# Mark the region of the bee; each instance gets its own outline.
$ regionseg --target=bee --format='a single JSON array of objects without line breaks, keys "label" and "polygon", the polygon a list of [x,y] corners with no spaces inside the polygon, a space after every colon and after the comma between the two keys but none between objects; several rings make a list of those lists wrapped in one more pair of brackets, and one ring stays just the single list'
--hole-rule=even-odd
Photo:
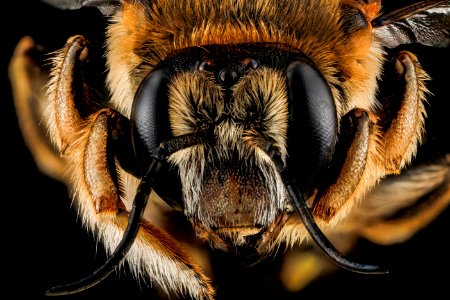
[{"label": "bee", "polygon": [[[448,47],[450,40],[450,3],[446,1],[422,1],[385,11],[380,0],[216,1],[185,0],[46,1],[62,9],[98,8],[108,22],[104,52],[97,53],[92,42],[81,35],[71,36],[60,50],[52,53],[49,77],[31,55],[37,46],[29,36],[19,42],[10,65],[10,75],[19,122],[24,137],[41,171],[67,184],[82,222],[104,246],[109,256],[104,265],[78,281],[50,288],[47,295],[63,295],[81,292],[98,284],[126,261],[135,278],[143,278],[155,284],[169,295],[199,299],[215,299],[216,289],[204,250],[229,252],[253,264],[266,259],[282,249],[297,248],[303,254],[312,245],[321,250],[320,254],[335,265],[354,272],[368,274],[386,274],[388,270],[376,264],[354,261],[346,256],[356,236],[384,245],[405,241],[436,218],[447,206],[450,199],[448,153],[438,153],[428,160],[418,160],[420,146],[426,142],[427,102],[429,76],[416,55],[402,46],[419,44],[431,47]],[[307,283],[327,268],[320,260],[312,270],[301,268],[291,271],[287,262],[281,276],[288,286],[293,272],[302,272]],[[389,86],[382,84],[388,81],[396,83]]]}]

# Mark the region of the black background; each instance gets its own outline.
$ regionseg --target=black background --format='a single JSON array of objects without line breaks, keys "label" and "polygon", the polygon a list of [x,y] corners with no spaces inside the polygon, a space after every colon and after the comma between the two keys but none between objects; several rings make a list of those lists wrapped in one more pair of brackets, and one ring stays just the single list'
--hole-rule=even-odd
[{"label": "black background", "polygon": [[[61,11],[35,1],[11,1],[2,7],[0,53],[1,98],[2,162],[3,175],[1,180],[2,262],[3,267],[2,294],[21,299],[44,299],[43,293],[48,287],[81,278],[101,264],[105,258],[102,247],[96,245],[94,238],[86,233],[71,206],[65,186],[41,174],[36,167],[18,129],[7,74],[8,63],[15,45],[22,36],[30,35],[49,49],[55,50],[62,46],[67,38],[74,34],[83,34],[95,42],[102,42],[94,32],[102,29],[105,24],[98,12],[93,9],[78,11]],[[428,227],[404,244],[384,247],[361,241],[352,256],[357,261],[381,263],[390,269],[390,274],[385,276],[363,275],[340,271],[314,283],[298,294],[280,294],[264,282],[258,281],[262,267],[251,270],[228,269],[225,275],[223,299],[246,299],[250,296],[261,299],[306,299],[319,297],[372,298],[387,298],[398,296],[405,298],[427,295],[432,299],[447,295],[449,288],[450,246],[448,246],[450,213],[448,209]],[[447,115],[450,98],[449,86],[450,54],[449,49],[429,49],[419,46],[418,51],[423,65],[435,79],[430,86],[436,97],[430,99],[432,126],[441,147],[448,152],[448,119]],[[125,270],[112,275],[99,285],[81,294],[66,297],[66,299],[85,299],[96,298],[156,299],[157,295],[151,288],[140,287]]]}]

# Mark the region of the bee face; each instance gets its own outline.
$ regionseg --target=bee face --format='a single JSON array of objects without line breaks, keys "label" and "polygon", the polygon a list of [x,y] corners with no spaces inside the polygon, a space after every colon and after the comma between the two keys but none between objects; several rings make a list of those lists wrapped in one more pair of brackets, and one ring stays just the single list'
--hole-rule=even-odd
[{"label": "bee face", "polygon": [[[308,61],[324,79],[331,93],[338,119],[355,107],[368,109],[376,105],[375,95],[376,79],[381,69],[381,51],[379,45],[372,42],[368,17],[377,15],[377,5],[363,8],[375,10],[365,16],[355,4],[343,5],[338,1],[290,1],[275,9],[272,4],[242,1],[239,5],[209,5],[203,2],[185,1],[183,9],[190,7],[182,19],[172,15],[174,7],[181,5],[176,1],[161,1],[155,4],[158,10],[143,3],[127,4],[114,18],[114,22],[109,28],[109,84],[112,88],[112,102],[125,116],[130,114],[133,98],[144,76],[162,64],[176,65],[168,87],[168,98],[170,129],[174,136],[194,133],[205,129],[214,132],[214,141],[185,149],[173,154],[170,159],[180,176],[184,211],[195,227],[199,236],[207,237],[214,236],[216,246],[223,248],[246,244],[244,237],[253,236],[252,240],[264,244],[274,239],[292,210],[283,185],[271,157],[276,153],[285,162],[287,157],[299,157],[298,151],[304,152],[308,145],[294,145],[294,135],[288,152],[287,141],[289,106],[288,92],[286,71],[289,63],[297,56]],[[305,175],[312,168],[297,162],[298,172]],[[272,235],[262,234],[275,223],[280,227]],[[312,12],[320,14],[314,20],[306,16]],[[231,36],[234,44],[241,47],[229,47]],[[170,25],[163,20],[174,20]],[[194,49],[179,55],[185,49]],[[254,242],[245,246],[254,248]],[[203,18],[203,23],[194,21]]]},{"label": "bee face", "polygon": [[[215,232],[214,241],[219,247],[227,249],[233,246],[244,245],[246,236],[262,235],[284,212],[287,206],[284,188],[270,156],[276,154],[286,157],[286,134],[288,113],[286,80],[281,71],[265,66],[265,60],[242,56],[251,54],[256,55],[256,51],[244,51],[244,49],[227,49],[228,55],[214,55],[198,63],[197,70],[176,75],[169,87],[169,113],[171,127],[174,135],[187,135],[203,130],[211,131],[214,138],[206,143],[182,150],[172,155],[170,160],[179,169],[183,194],[185,213],[193,223],[199,236],[208,237],[211,231]],[[209,65],[207,72],[203,65],[206,61]],[[226,57],[226,61],[220,61],[220,57]],[[247,247],[255,248],[251,242]],[[232,53],[240,53],[232,58]]]},{"label": "bee face", "polygon": [[[109,18],[106,35],[106,82],[97,82],[88,65],[96,57],[89,52],[90,43],[81,35],[69,38],[65,47],[55,54],[44,100],[38,103],[35,115],[42,113],[45,126],[58,155],[52,157],[60,166],[56,173],[72,191],[83,220],[112,254],[105,265],[81,281],[52,289],[51,295],[76,293],[91,287],[106,277],[125,256],[137,277],[148,276],[166,290],[200,299],[213,299],[214,291],[210,280],[189,253],[178,244],[176,222],[158,220],[157,212],[175,214],[192,225],[195,240],[219,249],[260,258],[270,255],[282,245],[297,246],[306,244],[309,236],[338,266],[361,273],[384,273],[381,267],[354,263],[344,258],[324,235],[319,226],[335,237],[345,236],[343,244],[361,235],[393,241],[401,239],[404,232],[411,234],[438,214],[450,201],[448,186],[448,157],[431,167],[418,167],[418,172],[405,170],[415,156],[424,134],[426,86],[428,76],[413,53],[407,51],[391,52],[386,50],[404,43],[417,42],[434,46],[443,44],[449,32],[438,25],[448,21],[449,7],[447,1],[425,1],[387,13],[381,12],[381,1],[325,0],[273,1],[125,0],[121,1],[53,1],[60,8],[97,5]],[[389,227],[389,219],[397,210],[414,206],[418,198],[431,198],[438,208],[425,209],[411,222],[400,223],[401,230],[380,230],[372,224],[378,222]],[[11,66],[16,89],[22,91],[19,77],[36,67],[28,56],[33,42],[26,40],[19,45]],[[401,181],[415,182],[419,176],[426,184],[398,199],[393,191]],[[379,88],[385,72],[396,78],[399,88],[382,95]],[[34,98],[17,94],[19,118],[30,120],[30,112],[23,104]],[[420,37],[417,29],[429,25],[429,34]],[[36,80],[26,77],[30,90],[35,90]],[[48,157],[39,150],[33,150],[41,161]],[[381,209],[379,199],[387,194],[392,201],[384,201]],[[382,69],[387,64],[392,64],[392,69]],[[37,131],[40,123],[30,127]]]}]

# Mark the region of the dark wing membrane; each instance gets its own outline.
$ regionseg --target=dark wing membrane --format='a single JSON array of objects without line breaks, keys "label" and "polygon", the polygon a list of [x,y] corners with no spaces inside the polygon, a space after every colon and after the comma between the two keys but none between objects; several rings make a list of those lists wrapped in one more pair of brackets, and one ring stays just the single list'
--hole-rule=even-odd
[{"label": "dark wing membrane", "polygon": [[100,10],[103,15],[112,15],[121,2],[120,0],[41,0],[41,1],[61,9],[77,10],[83,7],[96,7]]},{"label": "dark wing membrane", "polygon": [[388,13],[382,15],[372,21],[374,34],[387,48],[394,48],[402,44],[407,44],[416,43],[428,46],[437,47],[446,47],[450,45],[450,1],[422,1],[413,5]]}]

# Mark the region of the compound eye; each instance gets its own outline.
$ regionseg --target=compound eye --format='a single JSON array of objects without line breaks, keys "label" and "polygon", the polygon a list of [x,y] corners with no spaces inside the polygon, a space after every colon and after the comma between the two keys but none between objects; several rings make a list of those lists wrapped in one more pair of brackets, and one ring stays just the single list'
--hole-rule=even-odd
[{"label": "compound eye", "polygon": [[[131,119],[132,140],[136,158],[141,168],[141,173],[143,173],[148,169],[153,158],[158,158],[160,144],[173,138],[170,126],[168,111],[168,86],[170,79],[170,71],[167,69],[158,69],[151,72],[142,82],[137,92],[132,106]],[[159,178],[156,181],[154,188],[157,194],[169,204],[177,209],[181,209],[182,205],[181,183],[176,168],[165,164],[159,174]]]},{"label": "compound eye", "polygon": [[172,138],[168,113],[168,93],[169,71],[166,69],[158,69],[153,71],[144,79],[139,87],[132,105],[131,117],[133,145],[139,163],[145,171],[150,163],[150,158],[158,155],[160,144]]},{"label": "compound eye", "polygon": [[200,63],[198,66],[198,71],[201,72],[210,72],[214,71],[214,62],[211,60],[205,60],[201,62]]},{"label": "compound eye", "polygon": [[297,60],[290,63],[287,69],[287,79],[289,96],[290,116],[288,131],[288,151],[290,159],[289,165],[292,170],[296,170],[296,180],[299,185],[302,192],[307,195],[319,181],[321,173],[328,167],[334,153],[335,145],[337,138],[337,113],[331,90],[322,74],[309,62],[301,60]]}]

